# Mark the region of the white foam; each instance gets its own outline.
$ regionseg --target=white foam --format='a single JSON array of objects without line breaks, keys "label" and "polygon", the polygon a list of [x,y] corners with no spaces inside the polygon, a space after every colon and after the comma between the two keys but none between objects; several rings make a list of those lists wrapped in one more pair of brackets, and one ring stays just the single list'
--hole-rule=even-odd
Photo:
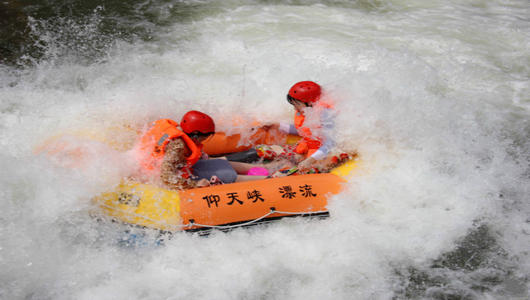
[{"label": "white foam", "polygon": [[[503,247],[522,260],[522,272],[528,271],[528,223],[525,218],[528,178],[523,165],[528,151],[528,111],[519,107],[528,107],[528,66],[524,63],[530,38],[517,8],[487,3],[487,10],[471,6],[411,4],[407,7],[394,6],[386,13],[322,5],[300,6],[278,5],[242,5],[190,23],[180,24],[159,37],[160,43],[116,45],[107,62],[85,66],[72,63],[39,65],[18,79],[16,86],[3,85],[14,77],[2,76],[0,123],[3,171],[1,178],[3,208],[0,214],[0,258],[2,282],[9,284],[0,296],[69,299],[193,298],[198,299],[272,298],[309,299],[336,298],[390,298],[399,283],[393,270],[406,266],[426,266],[442,253],[451,250],[479,219],[499,230]],[[350,179],[344,192],[330,199],[331,218],[324,221],[286,220],[269,227],[214,234],[207,239],[179,233],[162,248],[123,249],[115,244],[116,228],[99,225],[89,218],[90,197],[119,182],[128,169],[122,156],[96,142],[79,142],[75,144],[89,151],[89,160],[83,169],[61,168],[31,150],[53,134],[75,129],[102,130],[116,124],[130,123],[135,129],[161,116],[178,120],[190,108],[205,111],[220,121],[222,130],[235,114],[264,121],[291,121],[293,109],[284,99],[289,86],[299,80],[318,80],[337,103],[336,138],[340,149],[358,149],[363,161],[362,170]]]}]

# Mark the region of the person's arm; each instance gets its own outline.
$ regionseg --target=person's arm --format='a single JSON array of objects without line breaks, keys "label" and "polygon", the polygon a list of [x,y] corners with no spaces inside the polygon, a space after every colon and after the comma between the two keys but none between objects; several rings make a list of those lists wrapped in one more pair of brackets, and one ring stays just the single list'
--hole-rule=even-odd
[{"label": "person's arm", "polygon": [[311,156],[307,158],[299,164],[299,168],[304,169],[309,169],[314,163],[327,157],[335,145],[335,141],[333,140],[332,135],[334,127],[334,112],[330,109],[326,109],[322,111],[320,118],[321,126],[320,131],[321,135],[320,137],[323,142],[320,148],[315,151]]},{"label": "person's arm", "polygon": [[332,109],[325,109],[321,112],[320,119],[321,126],[320,131],[320,137],[323,142],[321,146],[315,153],[309,156],[316,160],[320,160],[324,158],[328,155],[335,145],[335,141],[333,139],[335,113]]},{"label": "person's arm", "polygon": [[280,122],[279,125],[279,130],[286,133],[295,135],[299,135],[298,134],[296,127],[295,128],[294,124],[284,123],[286,122]]},{"label": "person's arm", "polygon": [[316,160],[320,160],[326,158],[331,151],[335,144],[333,140],[331,138],[327,137],[322,145],[317,151],[313,153],[310,157]]}]

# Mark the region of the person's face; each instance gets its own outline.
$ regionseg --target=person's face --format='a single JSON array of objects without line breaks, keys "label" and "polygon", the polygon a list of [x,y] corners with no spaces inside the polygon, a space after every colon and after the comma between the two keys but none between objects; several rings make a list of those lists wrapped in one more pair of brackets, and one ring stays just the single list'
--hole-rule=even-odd
[{"label": "person's face", "polygon": [[290,97],[288,94],[287,100],[290,104],[294,106],[294,107],[298,112],[302,112],[304,108],[312,106],[303,102]]},{"label": "person's face", "polygon": [[210,138],[215,133],[210,133],[208,134],[191,134],[189,135],[192,140],[197,144],[201,144],[206,140]]},{"label": "person's face", "polygon": [[295,109],[299,112],[302,112],[305,107],[306,109],[307,105],[305,103],[297,100],[295,100],[294,102],[293,100],[293,105]]}]

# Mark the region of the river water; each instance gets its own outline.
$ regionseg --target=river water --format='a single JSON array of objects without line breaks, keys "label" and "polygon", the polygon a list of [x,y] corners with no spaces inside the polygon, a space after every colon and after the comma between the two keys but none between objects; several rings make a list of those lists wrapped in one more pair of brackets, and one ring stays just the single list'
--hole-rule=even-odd
[{"label": "river water", "polygon": [[[526,1],[212,1],[39,1],[5,1],[0,5],[2,20],[0,70],[0,299],[481,299],[525,299],[529,298],[530,192],[530,4]],[[69,130],[99,130],[123,123],[137,125],[162,117],[177,119],[186,111],[194,108],[211,114],[225,131],[230,129],[226,122],[239,115],[266,122],[291,121],[293,111],[284,96],[294,82],[314,79],[337,102],[336,137],[338,149],[358,149],[363,162],[360,170],[349,179],[344,192],[329,199],[330,218],[324,220],[290,219],[268,226],[211,235],[206,238],[188,234],[176,234],[162,246],[142,245],[126,247],[118,242],[121,227],[96,222],[89,215],[91,197],[117,184],[128,171],[127,157],[94,141],[77,141],[89,157],[81,167],[61,167],[45,155],[35,155],[35,148],[46,139]]]}]

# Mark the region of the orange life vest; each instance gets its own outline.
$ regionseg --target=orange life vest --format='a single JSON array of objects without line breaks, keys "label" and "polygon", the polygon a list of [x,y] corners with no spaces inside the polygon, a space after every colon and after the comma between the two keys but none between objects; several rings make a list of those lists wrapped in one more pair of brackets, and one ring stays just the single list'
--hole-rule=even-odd
[{"label": "orange life vest", "polygon": [[202,154],[200,147],[195,144],[191,138],[178,128],[178,123],[169,119],[161,119],[154,122],[151,127],[142,137],[140,141],[139,150],[141,154],[140,159],[140,163],[143,168],[150,171],[159,170],[162,163],[166,147],[171,140],[178,138],[183,139],[186,145],[192,152],[190,156],[186,158],[187,166],[183,168],[188,174],[191,170],[191,167],[199,160]]},{"label": "orange life vest", "polygon": [[[322,142],[320,138],[313,136],[310,128],[303,126],[305,119],[305,117],[303,113],[297,111],[295,112],[294,123],[295,127],[302,138],[298,143],[294,151],[297,153],[305,155],[307,157],[311,156],[314,153],[322,146]],[[323,101],[319,101],[312,107],[315,108],[329,109],[333,107],[332,105]]]}]

